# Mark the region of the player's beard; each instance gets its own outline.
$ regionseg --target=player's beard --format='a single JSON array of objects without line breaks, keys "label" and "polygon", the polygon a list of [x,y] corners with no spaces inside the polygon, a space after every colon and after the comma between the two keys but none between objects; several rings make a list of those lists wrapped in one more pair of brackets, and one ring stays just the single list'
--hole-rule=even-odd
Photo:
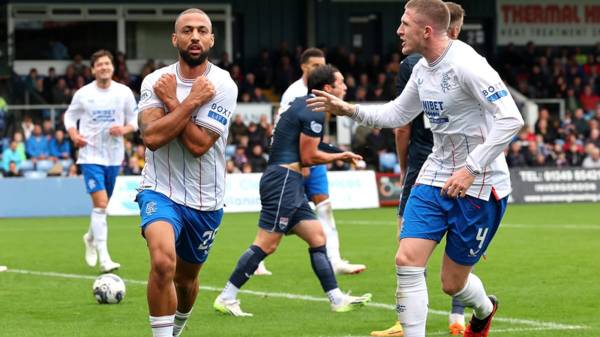
[{"label": "player's beard", "polygon": [[208,57],[209,51],[210,50],[203,51],[199,56],[195,58],[191,56],[189,52],[186,50],[179,49],[179,54],[180,56],[186,64],[192,68],[194,68],[200,65],[205,62]]}]

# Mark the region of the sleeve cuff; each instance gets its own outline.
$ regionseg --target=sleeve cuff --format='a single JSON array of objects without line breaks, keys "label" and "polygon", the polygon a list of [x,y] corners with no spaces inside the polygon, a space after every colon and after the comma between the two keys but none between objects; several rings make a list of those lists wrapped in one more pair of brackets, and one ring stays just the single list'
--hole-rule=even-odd
[{"label": "sleeve cuff", "polygon": [[467,159],[465,167],[468,172],[472,175],[474,176],[478,176],[481,174],[482,170],[480,166],[475,163],[471,156],[468,156]]},{"label": "sleeve cuff", "polygon": [[359,104],[355,104],[355,106],[354,110],[349,116],[352,120],[356,119],[359,114],[360,105]]}]

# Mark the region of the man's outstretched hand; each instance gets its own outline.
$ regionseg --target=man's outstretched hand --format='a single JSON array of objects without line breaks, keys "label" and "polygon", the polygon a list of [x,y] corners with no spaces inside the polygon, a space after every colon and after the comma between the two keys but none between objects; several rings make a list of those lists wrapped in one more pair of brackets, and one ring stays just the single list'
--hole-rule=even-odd
[{"label": "man's outstretched hand", "polygon": [[337,116],[348,116],[353,113],[355,108],[354,105],[350,104],[335,96],[324,91],[313,89],[312,92],[316,97],[314,97],[307,99],[307,103],[308,107],[314,111],[319,112],[328,112],[333,114]]}]

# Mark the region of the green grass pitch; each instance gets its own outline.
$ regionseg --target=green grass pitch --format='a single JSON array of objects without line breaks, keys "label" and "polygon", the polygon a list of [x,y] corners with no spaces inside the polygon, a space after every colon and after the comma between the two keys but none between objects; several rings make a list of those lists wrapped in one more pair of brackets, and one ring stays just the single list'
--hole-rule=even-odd
[{"label": "green grass pitch", "polygon": [[[367,336],[371,330],[385,328],[397,319],[393,309],[395,287],[394,256],[396,248],[395,208],[369,210],[335,211],[343,256],[353,262],[367,264],[367,270],[360,275],[338,277],[341,290],[356,293],[373,292],[373,305],[345,314],[331,312],[317,280],[311,271],[306,244],[294,236],[285,238],[277,252],[266,261],[274,276],[252,278],[243,289],[251,291],[240,295],[243,309],[254,314],[252,318],[236,318],[220,315],[213,311],[212,302],[227,279],[239,256],[250,244],[256,232],[257,213],[226,214],[210,256],[200,275],[201,291],[184,336],[261,336],[289,336],[318,337]],[[52,218],[0,219],[0,264],[9,266],[9,271],[0,273],[0,337],[79,336],[151,336],[148,322],[145,288],[149,265],[145,242],[140,235],[137,217],[109,217],[109,245],[113,259],[123,264],[118,273],[127,282],[127,295],[120,305],[98,305],[92,295],[91,286],[99,271],[85,266],[81,236],[88,227],[88,218]],[[476,272],[484,282],[489,293],[496,294],[501,302],[490,336],[566,337],[571,336],[600,337],[600,204],[563,204],[559,205],[510,205],[502,225],[488,252],[488,259],[477,264]],[[439,275],[442,247],[438,247],[430,261],[428,276],[430,307],[427,336],[445,336],[450,299],[440,291]]]}]

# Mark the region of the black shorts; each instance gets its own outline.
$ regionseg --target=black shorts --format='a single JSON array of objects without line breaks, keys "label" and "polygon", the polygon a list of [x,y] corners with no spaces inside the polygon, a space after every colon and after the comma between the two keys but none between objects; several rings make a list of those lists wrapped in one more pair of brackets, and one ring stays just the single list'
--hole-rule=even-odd
[{"label": "black shorts", "polygon": [[260,181],[260,195],[262,208],[261,209],[259,221],[259,227],[268,231],[282,233],[286,234],[292,230],[295,225],[304,220],[315,220],[316,216],[310,207],[304,191],[304,180],[301,174],[292,170],[276,165],[269,165],[263,174]]},{"label": "black shorts", "polygon": [[408,166],[407,171],[401,193],[399,206],[398,211],[398,217],[402,217],[411,191],[415,183],[420,171],[420,166],[419,168]]}]

